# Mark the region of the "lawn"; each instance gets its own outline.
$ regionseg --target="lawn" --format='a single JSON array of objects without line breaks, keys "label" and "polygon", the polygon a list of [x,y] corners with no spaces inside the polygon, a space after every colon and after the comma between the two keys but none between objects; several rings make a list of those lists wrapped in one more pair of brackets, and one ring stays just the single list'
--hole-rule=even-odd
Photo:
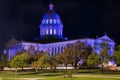
[{"label": "lawn", "polygon": [[10,71],[2,71],[0,72],[0,76],[1,80],[120,80],[120,72],[118,71],[105,71],[104,74],[102,74],[97,70],[80,70],[74,71],[72,72],[73,76],[72,78],[68,78],[65,71],[64,70],[60,71],[59,70],[55,72],[53,71],[45,71],[37,73],[36,73],[33,71],[29,71],[17,72],[17,73]]}]

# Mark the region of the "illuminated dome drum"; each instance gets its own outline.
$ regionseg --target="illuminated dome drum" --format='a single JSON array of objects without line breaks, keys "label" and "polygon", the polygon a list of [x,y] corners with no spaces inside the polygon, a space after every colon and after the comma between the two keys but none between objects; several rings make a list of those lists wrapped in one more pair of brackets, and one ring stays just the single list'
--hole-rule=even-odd
[{"label": "illuminated dome drum", "polygon": [[54,10],[53,8],[54,6],[55,5],[51,4],[50,3],[48,12],[44,15],[40,25],[39,27],[40,29],[40,37],[43,38],[48,36],[52,36],[58,38],[63,38],[62,33],[63,26],[59,16]]}]

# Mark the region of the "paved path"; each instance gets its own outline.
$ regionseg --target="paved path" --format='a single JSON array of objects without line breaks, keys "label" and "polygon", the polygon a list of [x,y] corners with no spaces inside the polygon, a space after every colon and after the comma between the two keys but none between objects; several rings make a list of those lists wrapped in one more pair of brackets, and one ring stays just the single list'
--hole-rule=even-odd
[{"label": "paved path", "polygon": [[39,80],[37,79],[41,80],[45,80],[42,78],[18,78],[16,79],[23,80]]},{"label": "paved path", "polygon": [[93,77],[106,78],[115,78],[120,79],[120,76],[112,76],[108,75],[110,76],[104,75],[95,75],[87,74],[89,75],[85,74],[86,75],[83,74],[79,75],[81,74],[77,75],[72,75],[75,77]]}]

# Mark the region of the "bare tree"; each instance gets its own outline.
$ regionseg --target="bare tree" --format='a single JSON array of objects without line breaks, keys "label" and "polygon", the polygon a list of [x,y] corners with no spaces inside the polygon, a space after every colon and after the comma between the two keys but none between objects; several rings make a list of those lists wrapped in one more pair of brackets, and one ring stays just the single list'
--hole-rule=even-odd
[{"label": "bare tree", "polygon": [[74,64],[75,70],[77,67],[77,65],[79,61],[87,59],[88,55],[90,54],[92,50],[90,46],[85,43],[86,42],[77,41],[77,42],[73,44],[72,51],[73,54],[72,55],[74,60]]}]

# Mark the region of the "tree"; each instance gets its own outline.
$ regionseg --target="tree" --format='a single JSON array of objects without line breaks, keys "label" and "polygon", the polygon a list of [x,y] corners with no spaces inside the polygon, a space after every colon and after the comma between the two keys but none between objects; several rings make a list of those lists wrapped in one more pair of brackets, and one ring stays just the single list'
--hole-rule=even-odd
[{"label": "tree", "polygon": [[[39,68],[41,67],[41,70],[43,67],[47,67],[48,66],[48,58],[49,58],[46,52],[41,52],[39,53],[39,56],[37,57],[37,54],[34,57],[37,57],[38,59],[32,62],[32,67],[35,68],[36,72],[38,72]],[[38,57],[39,57],[39,58]]]},{"label": "tree", "polygon": [[118,65],[116,66],[120,66],[120,45],[116,45],[115,50],[114,57],[115,63]]},{"label": "tree", "polygon": [[90,46],[85,43],[85,42],[78,41],[74,43],[72,47],[72,52],[73,54],[72,55],[74,60],[74,64],[75,70],[77,67],[77,65],[79,61],[87,59],[88,55],[90,54],[92,50]]},{"label": "tree", "polygon": [[40,67],[39,62],[38,61],[34,61],[33,63],[32,61],[32,67],[35,68],[36,72],[38,72],[38,70]]},{"label": "tree", "polygon": [[26,52],[28,55],[30,59],[29,60],[29,64],[33,64],[31,63],[35,60],[34,59],[35,47],[32,45],[31,44]]},{"label": "tree", "polygon": [[28,49],[28,53],[33,54],[34,54],[35,50],[35,47],[32,45],[30,45]]},{"label": "tree", "polygon": [[100,56],[96,53],[93,52],[93,53],[89,55],[87,61],[87,65],[91,67],[96,67],[100,62]]},{"label": "tree", "polygon": [[108,63],[108,61],[109,61],[111,56],[108,55],[108,49],[109,51],[108,44],[104,43],[102,43],[101,42],[100,47],[102,50],[100,52],[100,56],[101,68],[101,73],[103,73],[103,67],[104,67],[103,63]]},{"label": "tree", "polygon": [[26,52],[26,50],[22,48],[21,50],[16,52],[16,55],[18,55],[22,54]]},{"label": "tree", "polygon": [[30,56],[29,64],[32,64],[32,62],[37,61],[44,53],[44,52],[39,50],[39,46],[37,50],[35,48],[33,45],[30,45],[30,46],[26,52],[27,53],[28,53],[29,58]]},{"label": "tree", "polygon": [[48,56],[47,63],[51,70],[54,66],[54,70],[56,70],[57,63],[56,56]]},{"label": "tree", "polygon": [[10,67],[15,68],[16,68],[16,72],[18,69],[19,68],[21,68],[29,66],[28,62],[29,60],[28,54],[27,53],[23,53],[23,54],[18,55],[13,58],[10,62],[9,65],[10,63]]},{"label": "tree", "polygon": [[38,64],[40,68],[41,66],[41,70],[42,68],[47,66],[47,60],[48,58],[46,54],[43,54],[38,60]]},{"label": "tree", "polygon": [[58,53],[57,59],[59,62],[60,63],[64,64],[66,67],[67,70],[67,65],[73,63],[73,59],[72,48],[72,44],[67,44],[65,48],[64,49],[63,53],[59,54]]},{"label": "tree", "polygon": [[36,50],[35,51],[32,57],[33,57],[33,61],[37,61],[43,54],[46,54],[42,51]]},{"label": "tree", "polygon": [[8,61],[7,56],[8,58],[7,54],[6,52],[6,54],[2,54],[1,58],[0,59],[0,66],[1,70],[6,66],[8,66]]},{"label": "tree", "polygon": [[120,49],[119,51],[115,51],[114,55],[115,61],[115,63],[118,65],[116,66],[120,66]]}]

